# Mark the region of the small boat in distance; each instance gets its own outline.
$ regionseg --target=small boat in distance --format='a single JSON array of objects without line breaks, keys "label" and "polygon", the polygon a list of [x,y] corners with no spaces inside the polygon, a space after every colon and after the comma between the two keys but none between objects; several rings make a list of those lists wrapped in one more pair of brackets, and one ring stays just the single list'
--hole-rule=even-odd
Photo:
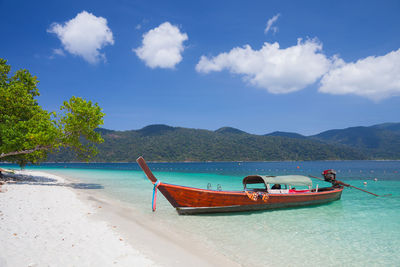
[{"label": "small boat in distance", "polygon": [[[312,182],[309,177],[299,175],[271,176],[251,175],[244,178],[243,183],[244,187],[243,191],[228,191],[204,189],[175,185],[161,182],[155,177],[142,157],[138,157],[137,162],[154,186],[153,201],[153,212],[155,209],[154,197],[158,189],[176,210],[180,214],[195,214],[206,213],[229,212],[262,210],[316,205],[331,202],[340,199],[343,190],[343,186],[333,182],[331,187],[317,188],[312,188]],[[296,190],[293,186],[307,186],[309,189],[301,190]]]}]

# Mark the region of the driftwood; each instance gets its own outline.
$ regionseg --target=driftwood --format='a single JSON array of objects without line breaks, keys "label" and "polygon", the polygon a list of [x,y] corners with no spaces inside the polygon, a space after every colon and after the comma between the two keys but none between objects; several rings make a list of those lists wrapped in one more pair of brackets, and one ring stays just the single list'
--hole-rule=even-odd
[{"label": "driftwood", "polygon": [[3,181],[4,175],[3,177],[3,173],[5,170],[0,168],[0,193],[7,191],[3,188],[1,187],[7,182]]},{"label": "driftwood", "polygon": [[9,181],[15,180],[15,178],[11,175],[8,174],[13,173],[12,171],[7,170],[0,168],[0,182],[3,182],[3,184]]}]

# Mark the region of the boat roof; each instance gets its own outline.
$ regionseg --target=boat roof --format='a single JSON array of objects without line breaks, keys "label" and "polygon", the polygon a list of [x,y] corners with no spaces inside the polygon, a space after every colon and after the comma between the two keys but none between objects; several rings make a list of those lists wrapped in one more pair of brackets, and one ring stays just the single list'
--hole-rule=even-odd
[{"label": "boat roof", "polygon": [[300,175],[294,175],[274,176],[252,175],[248,176],[243,179],[243,184],[249,184],[264,183],[265,185],[270,184],[282,184],[287,185],[304,186],[308,186],[312,185],[312,181],[309,177]]}]

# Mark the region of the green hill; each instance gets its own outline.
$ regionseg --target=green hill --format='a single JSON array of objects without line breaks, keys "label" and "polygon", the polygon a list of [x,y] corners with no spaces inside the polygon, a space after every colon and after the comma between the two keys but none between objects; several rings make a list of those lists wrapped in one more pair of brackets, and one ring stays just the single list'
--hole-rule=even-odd
[{"label": "green hill", "polygon": [[[156,161],[267,161],[290,160],[322,160],[351,159],[367,159],[366,155],[354,149],[341,145],[326,144],[316,140],[290,138],[286,137],[254,135],[246,133],[237,129],[227,127],[214,131],[176,127],[164,125],[151,125],[139,130],[125,131],[115,131],[103,129],[97,130],[103,134],[105,142],[98,146],[99,153],[93,161],[104,162],[134,162],[138,156],[144,156],[147,160]],[[75,161],[71,152],[65,151],[61,153],[49,156],[48,161]]]},{"label": "green hill", "polygon": [[373,159],[400,159],[400,123],[386,123],[371,126],[369,127],[354,127],[343,129],[331,130],[309,137],[309,138],[332,144],[342,144],[354,148]]},{"label": "green hill", "polygon": [[268,136],[276,136],[285,137],[301,139],[306,139],[307,137],[297,133],[286,132],[276,131],[268,134],[265,135]]},{"label": "green hill", "polygon": [[[367,127],[354,127],[343,129],[329,130],[313,136],[304,136],[296,133],[276,132],[265,135],[255,135],[230,127],[224,127],[214,131],[176,127],[164,125],[150,125],[139,130],[123,131],[116,131],[104,129],[98,129],[106,142],[98,146],[99,154],[92,161],[103,162],[134,162],[138,156],[144,156],[147,160],[156,161],[269,161],[292,160],[331,160],[400,159],[400,123],[386,123]],[[50,155],[48,160],[61,162],[77,160],[70,151],[62,151],[61,153]]]},{"label": "green hill", "polygon": [[216,133],[225,134],[247,134],[247,133],[238,129],[230,127],[223,127],[221,128],[220,128],[215,131]]}]

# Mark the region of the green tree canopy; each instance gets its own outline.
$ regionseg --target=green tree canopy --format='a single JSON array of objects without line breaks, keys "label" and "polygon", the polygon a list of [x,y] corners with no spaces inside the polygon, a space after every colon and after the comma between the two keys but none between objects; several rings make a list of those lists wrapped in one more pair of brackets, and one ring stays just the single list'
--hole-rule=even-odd
[{"label": "green tree canopy", "polygon": [[46,158],[48,152],[53,152],[58,150],[62,147],[66,147],[71,149],[76,152],[81,159],[88,159],[94,156],[97,152],[95,144],[103,142],[101,135],[94,131],[98,126],[103,124],[103,118],[104,114],[98,104],[74,96],[68,101],[64,101],[59,113],[45,111],[38,103],[36,97],[40,96],[37,86],[38,81],[36,77],[31,75],[28,70],[21,69],[10,75],[11,67],[6,60],[0,58],[0,160],[5,160],[11,162],[15,162],[22,166],[28,163],[35,163]]}]

